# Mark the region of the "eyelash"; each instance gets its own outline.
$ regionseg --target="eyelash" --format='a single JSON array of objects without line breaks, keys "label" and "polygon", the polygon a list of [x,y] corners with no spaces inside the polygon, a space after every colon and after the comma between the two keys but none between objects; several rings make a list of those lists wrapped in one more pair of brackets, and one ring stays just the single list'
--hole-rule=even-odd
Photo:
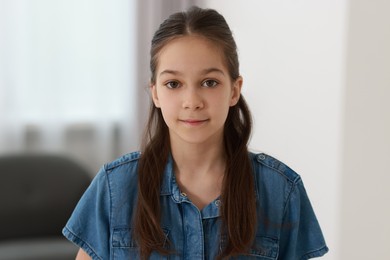
[{"label": "eyelash", "polygon": [[[212,88],[216,87],[219,83],[218,81],[211,79],[206,79],[208,80],[204,80],[201,84],[202,87],[208,88]],[[171,89],[175,89],[180,87],[181,85],[181,83],[177,81],[170,81],[164,84],[167,88]],[[211,81],[212,85],[213,86],[208,86],[207,83],[210,83]],[[175,84],[175,86],[172,86],[172,84]]]},{"label": "eyelash", "polygon": [[[219,83],[218,81],[212,79],[208,79],[204,81],[203,80],[202,85],[203,87],[212,88],[216,87]],[[212,82],[214,84],[211,86],[203,86],[208,82]]]},{"label": "eyelash", "polygon": [[[177,81],[170,81],[164,84],[167,88],[171,89],[175,89],[179,87],[180,87],[181,84]],[[176,87],[169,86],[173,83],[177,85]]]}]

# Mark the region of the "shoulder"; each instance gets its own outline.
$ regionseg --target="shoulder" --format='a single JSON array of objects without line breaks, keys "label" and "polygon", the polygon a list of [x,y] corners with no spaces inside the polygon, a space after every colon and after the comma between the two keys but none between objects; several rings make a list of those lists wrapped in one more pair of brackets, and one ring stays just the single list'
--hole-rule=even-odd
[{"label": "shoulder", "polygon": [[105,171],[108,172],[110,172],[117,171],[130,166],[134,166],[137,165],[139,160],[141,156],[141,153],[137,151],[136,151],[124,155],[108,163],[107,163],[103,166]]},{"label": "shoulder", "polygon": [[94,193],[92,191],[102,196],[111,196],[115,193],[122,192],[136,185],[137,181],[136,179],[137,177],[138,161],[141,155],[141,152],[133,152],[124,155],[110,162],[105,164],[101,167],[99,171],[93,179],[87,191],[90,190],[90,193]]},{"label": "shoulder", "polygon": [[303,184],[300,175],[284,163],[277,159],[265,153],[250,153],[253,169],[256,195],[258,202],[262,205],[268,205],[263,209],[267,212],[274,215],[268,217],[271,219],[278,219],[281,221],[283,213],[290,201],[292,194],[299,192],[300,188]]},{"label": "shoulder", "polygon": [[254,169],[256,176],[260,175],[265,178],[270,177],[280,179],[280,181],[284,181],[291,184],[295,184],[301,181],[301,176],[284,163],[281,161],[265,153],[256,153],[250,152],[250,156]]},{"label": "shoulder", "polygon": [[113,204],[118,203],[123,203],[123,199],[120,198],[126,195],[123,194],[133,194],[129,197],[134,197],[137,190],[138,167],[138,163],[141,156],[141,152],[133,152],[124,155],[108,163],[104,164],[101,170],[103,174],[107,184],[109,193],[108,194],[110,197]]}]

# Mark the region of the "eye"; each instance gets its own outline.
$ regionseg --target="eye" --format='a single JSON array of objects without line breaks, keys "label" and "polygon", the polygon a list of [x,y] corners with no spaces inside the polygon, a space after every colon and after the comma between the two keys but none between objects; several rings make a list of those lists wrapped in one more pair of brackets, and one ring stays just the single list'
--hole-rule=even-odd
[{"label": "eye", "polygon": [[175,89],[179,87],[180,85],[181,84],[177,81],[170,81],[168,82],[164,85],[168,87],[167,88],[171,89]]},{"label": "eye", "polygon": [[207,88],[211,88],[217,86],[219,83],[217,81],[213,80],[206,80],[202,82],[202,86]]}]

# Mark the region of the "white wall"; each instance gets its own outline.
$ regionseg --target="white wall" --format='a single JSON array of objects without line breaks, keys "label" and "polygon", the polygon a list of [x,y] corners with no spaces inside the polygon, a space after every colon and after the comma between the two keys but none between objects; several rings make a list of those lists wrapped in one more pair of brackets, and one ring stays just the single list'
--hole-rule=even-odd
[{"label": "white wall", "polygon": [[239,1],[216,0],[200,2],[200,5],[215,8],[223,14],[233,31],[238,45],[241,64],[241,72],[244,78],[243,92],[253,112],[255,124],[251,147],[271,154],[288,164],[301,175],[331,251],[322,259],[339,259],[339,220],[340,204],[342,115],[344,87],[345,41],[347,6],[345,0],[313,1],[309,0],[293,1]]},{"label": "white wall", "polygon": [[344,139],[342,197],[342,223],[341,228],[342,242],[341,259],[369,259],[382,260],[389,259],[390,229],[390,172],[389,168],[390,150],[390,18],[390,1],[354,0],[350,2],[347,57],[347,64],[345,98],[345,124]]}]

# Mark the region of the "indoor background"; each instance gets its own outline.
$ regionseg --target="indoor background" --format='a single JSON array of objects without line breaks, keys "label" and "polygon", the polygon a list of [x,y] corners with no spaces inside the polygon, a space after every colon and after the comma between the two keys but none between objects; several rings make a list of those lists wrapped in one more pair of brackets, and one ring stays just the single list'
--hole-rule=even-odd
[{"label": "indoor background", "polygon": [[23,153],[49,153],[69,156],[84,166],[93,176],[102,164],[122,154],[138,149],[149,105],[148,84],[149,45],[153,33],[165,17],[173,12],[186,9],[192,5],[215,8],[224,15],[234,34],[239,50],[241,73],[244,78],[243,94],[249,103],[254,119],[254,131],[250,146],[252,150],[265,152],[283,161],[301,175],[331,251],[323,259],[331,260],[388,259],[388,245],[390,241],[390,171],[387,167],[390,157],[390,3],[385,0],[276,0],[203,0],[142,0],[137,1],[121,0],[0,0],[0,155]]}]

